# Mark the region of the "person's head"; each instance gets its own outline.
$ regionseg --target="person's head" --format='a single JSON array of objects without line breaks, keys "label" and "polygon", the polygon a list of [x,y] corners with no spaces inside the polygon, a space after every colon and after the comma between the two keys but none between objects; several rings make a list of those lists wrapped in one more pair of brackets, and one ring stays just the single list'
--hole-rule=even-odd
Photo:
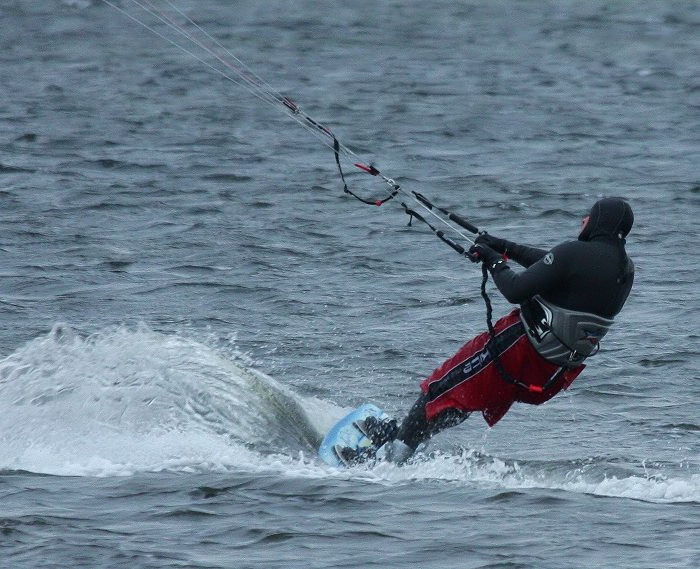
[{"label": "person's head", "polygon": [[588,241],[597,237],[604,237],[622,240],[629,234],[634,221],[634,217],[630,204],[621,198],[612,197],[601,199],[595,203],[588,214],[583,218],[578,239],[582,241]]}]

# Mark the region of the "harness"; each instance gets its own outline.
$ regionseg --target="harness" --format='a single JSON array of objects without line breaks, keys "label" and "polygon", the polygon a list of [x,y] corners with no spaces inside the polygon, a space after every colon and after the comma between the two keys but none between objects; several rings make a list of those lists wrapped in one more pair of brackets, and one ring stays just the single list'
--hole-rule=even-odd
[{"label": "harness", "polygon": [[547,360],[558,365],[570,368],[580,365],[586,358],[596,354],[600,346],[600,341],[608,332],[614,321],[594,314],[565,309],[548,302],[538,295],[529,300],[521,306],[520,316],[529,339],[539,354]]},{"label": "harness", "polygon": [[[489,340],[486,345],[486,347],[499,374],[503,380],[526,390],[532,393],[541,393],[553,387],[562,377],[568,369],[566,366],[561,366],[542,386],[526,383],[517,378],[513,377],[504,367],[500,359],[500,354],[497,349],[497,339],[492,320],[492,306],[489,295],[486,290],[486,285],[488,281],[488,269],[486,264],[482,263],[481,295],[484,300],[486,307],[486,319],[489,335]],[[527,334],[527,325],[525,325],[526,332]]]}]

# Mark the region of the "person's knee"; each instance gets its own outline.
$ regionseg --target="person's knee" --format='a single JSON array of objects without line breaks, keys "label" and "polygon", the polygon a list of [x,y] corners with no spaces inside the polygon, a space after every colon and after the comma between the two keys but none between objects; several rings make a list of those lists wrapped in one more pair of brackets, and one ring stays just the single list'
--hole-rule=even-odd
[{"label": "person's knee", "polygon": [[437,416],[434,421],[437,432],[444,429],[456,426],[465,420],[471,414],[469,412],[458,409],[447,409]]}]

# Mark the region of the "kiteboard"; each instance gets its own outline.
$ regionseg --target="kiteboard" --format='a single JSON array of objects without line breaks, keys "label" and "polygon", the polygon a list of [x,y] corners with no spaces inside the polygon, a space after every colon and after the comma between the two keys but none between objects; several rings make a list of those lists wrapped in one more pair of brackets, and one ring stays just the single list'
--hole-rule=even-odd
[{"label": "kiteboard", "polygon": [[387,414],[375,405],[366,403],[351,412],[338,421],[329,431],[323,440],[319,448],[319,456],[323,462],[331,466],[340,467],[346,467],[336,452],[336,447],[340,448],[349,447],[355,450],[361,450],[372,447],[373,443],[360,429],[357,424],[371,415],[381,420],[390,418]]}]

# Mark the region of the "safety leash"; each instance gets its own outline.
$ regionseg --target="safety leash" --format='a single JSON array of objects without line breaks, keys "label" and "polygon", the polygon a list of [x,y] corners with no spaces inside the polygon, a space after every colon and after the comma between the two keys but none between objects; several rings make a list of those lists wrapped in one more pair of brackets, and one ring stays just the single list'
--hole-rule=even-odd
[{"label": "safety leash", "polygon": [[553,374],[543,386],[539,386],[525,383],[514,377],[505,369],[500,359],[500,354],[496,345],[497,339],[492,320],[493,311],[491,301],[486,289],[486,285],[488,281],[488,269],[485,263],[482,263],[481,295],[484,300],[486,307],[486,319],[489,336],[486,348],[492,359],[501,378],[510,383],[527,390],[532,393],[542,393],[555,385],[558,380],[562,377],[567,368],[562,366],[558,371]]}]

